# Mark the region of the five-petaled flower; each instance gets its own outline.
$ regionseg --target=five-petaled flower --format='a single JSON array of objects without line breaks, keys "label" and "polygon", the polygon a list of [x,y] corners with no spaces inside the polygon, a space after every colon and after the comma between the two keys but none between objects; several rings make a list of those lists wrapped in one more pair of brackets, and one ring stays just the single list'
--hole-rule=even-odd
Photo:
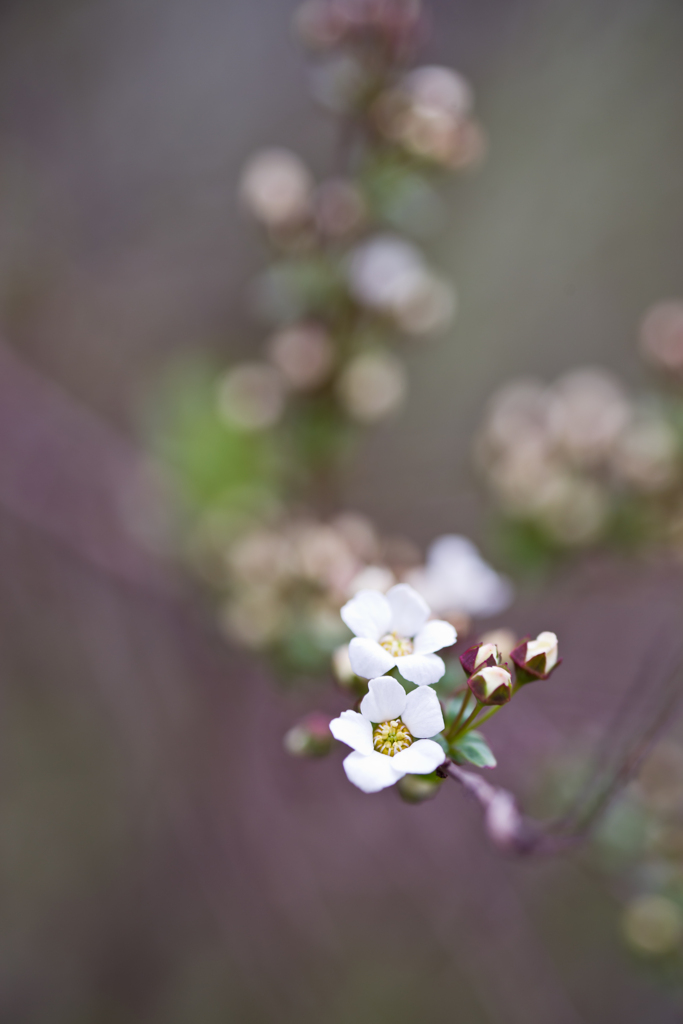
[{"label": "five-petaled flower", "polygon": [[400,682],[393,678],[384,676],[370,681],[369,691],[360,704],[360,713],[350,710],[344,712],[330,723],[330,730],[336,739],[353,748],[343,763],[348,779],[366,793],[377,792],[394,784],[407,774],[430,774],[446,759],[442,747],[431,738],[444,729],[444,720],[439,701],[434,691],[428,687],[420,687],[407,694]]},{"label": "five-petaled flower", "polygon": [[420,686],[434,684],[445,674],[445,664],[435,652],[455,643],[457,635],[451,623],[440,620],[429,621],[430,609],[422,597],[408,584],[397,584],[384,595],[377,591],[362,590],[341,608],[342,619],[355,635],[349,646],[349,655],[354,673],[368,679],[380,676],[395,667],[405,679]]},{"label": "five-petaled flower", "polygon": [[517,668],[517,682],[525,682],[534,679],[546,679],[550,674],[560,663],[561,659],[558,659],[558,640],[555,633],[547,631],[539,634],[535,640],[524,641],[511,652],[511,658]]}]

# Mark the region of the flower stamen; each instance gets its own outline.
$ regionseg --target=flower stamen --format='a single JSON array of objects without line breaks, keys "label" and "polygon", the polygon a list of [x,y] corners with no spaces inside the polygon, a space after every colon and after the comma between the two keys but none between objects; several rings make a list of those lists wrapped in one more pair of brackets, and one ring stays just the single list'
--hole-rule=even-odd
[{"label": "flower stamen", "polygon": [[413,737],[403,722],[399,718],[378,724],[373,728],[373,743],[375,750],[391,757],[410,746],[413,742]]},{"label": "flower stamen", "polygon": [[413,642],[408,638],[399,636],[396,632],[386,634],[378,643],[393,657],[401,657],[409,655],[413,653]]}]

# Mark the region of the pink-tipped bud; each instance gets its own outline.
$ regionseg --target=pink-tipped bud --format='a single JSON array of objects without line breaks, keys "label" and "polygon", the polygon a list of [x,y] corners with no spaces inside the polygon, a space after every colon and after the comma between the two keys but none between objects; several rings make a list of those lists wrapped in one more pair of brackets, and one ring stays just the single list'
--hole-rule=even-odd
[{"label": "pink-tipped bud", "polygon": [[333,737],[329,728],[330,716],[319,712],[314,712],[308,715],[286,733],[283,739],[283,744],[287,752],[293,756],[300,757],[322,757],[329,753],[333,744]]},{"label": "pink-tipped bud", "polygon": [[535,640],[527,640],[523,642],[511,652],[511,657],[517,669],[517,682],[522,683],[538,680],[547,679],[551,673],[562,661],[558,657],[558,640],[556,634],[547,631],[539,634]]},{"label": "pink-tipped bud", "polygon": [[481,668],[497,666],[501,665],[501,659],[500,654],[496,645],[492,643],[478,643],[464,652],[460,657],[461,664],[468,677],[471,676]]},{"label": "pink-tipped bud", "polygon": [[479,702],[486,705],[501,705],[507,703],[512,697],[512,681],[510,673],[500,666],[493,666],[486,666],[482,668],[469,678],[468,683],[471,691]]}]

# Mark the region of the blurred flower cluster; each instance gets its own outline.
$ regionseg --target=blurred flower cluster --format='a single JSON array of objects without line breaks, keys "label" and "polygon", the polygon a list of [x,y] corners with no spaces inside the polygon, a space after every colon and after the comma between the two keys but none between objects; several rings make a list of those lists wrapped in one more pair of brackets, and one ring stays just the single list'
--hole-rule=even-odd
[{"label": "blurred flower cluster", "polygon": [[[678,543],[683,513],[683,395],[669,389],[633,397],[613,374],[599,368],[582,368],[568,372],[549,386],[531,378],[509,382],[491,398],[475,443],[475,462],[507,525],[513,553],[521,563],[603,543],[637,545],[668,542]],[[668,313],[660,320],[661,311],[671,310],[671,303],[647,315],[643,327],[643,350],[670,378],[674,372],[675,338],[683,346],[682,326],[682,306],[675,324]]]},{"label": "blurred flower cluster", "polygon": [[509,604],[512,590],[464,537],[443,537],[429,551],[425,565],[412,542],[383,537],[365,517],[340,513],[343,470],[360,430],[395,413],[406,399],[408,380],[400,345],[445,331],[457,308],[454,287],[431,266],[418,240],[441,219],[437,177],[475,163],[483,153],[483,134],[472,117],[473,90],[458,73],[446,67],[415,66],[415,52],[424,35],[424,15],[418,0],[309,0],[295,13],[295,32],[311,54],[310,83],[313,96],[338,123],[339,137],[335,167],[318,178],[299,155],[281,146],[259,150],[246,163],[237,188],[241,206],[262,231],[269,261],[250,289],[254,308],[265,328],[260,357],[227,367],[182,367],[168,391],[160,451],[183,495],[185,548],[194,567],[213,586],[226,630],[241,643],[267,653],[283,674],[308,676],[329,667],[329,656],[348,635],[339,617],[340,607],[360,588],[384,590],[405,579],[457,628],[468,629],[470,618],[495,614]]},{"label": "blurred flower cluster", "polygon": [[464,764],[490,769],[497,761],[478,727],[499,711],[523,685],[547,679],[559,664],[557,636],[550,631],[522,641],[505,629],[487,633],[457,658],[445,654],[461,635],[472,643],[475,619],[497,615],[512,603],[512,584],[488,565],[470,539],[453,533],[435,539],[424,557],[409,539],[384,536],[366,517],[344,509],[342,484],[346,461],[360,430],[394,413],[407,397],[408,381],[400,346],[446,330],[456,311],[454,286],[433,268],[419,241],[432,234],[441,217],[437,177],[476,164],[485,150],[482,130],[474,119],[472,87],[456,72],[443,66],[415,66],[414,53],[425,29],[420,0],[307,0],[295,15],[295,30],[312,55],[310,80],[313,96],[339,123],[336,166],[318,178],[299,155],[281,146],[260,150],[246,162],[239,184],[239,203],[261,229],[269,256],[251,291],[255,311],[265,326],[261,356],[227,367],[182,366],[167,392],[157,451],[180,488],[184,547],[190,563],[213,591],[222,627],[234,640],[266,657],[282,682],[316,679],[334,682],[354,705],[335,718],[311,712],[287,732],[283,746],[293,756],[318,758],[332,751],[335,739],[353,748],[343,763],[349,781],[368,794],[394,785],[410,803],[433,797],[449,774],[478,796],[492,841],[512,850],[519,843],[521,819],[512,796],[459,769]]}]

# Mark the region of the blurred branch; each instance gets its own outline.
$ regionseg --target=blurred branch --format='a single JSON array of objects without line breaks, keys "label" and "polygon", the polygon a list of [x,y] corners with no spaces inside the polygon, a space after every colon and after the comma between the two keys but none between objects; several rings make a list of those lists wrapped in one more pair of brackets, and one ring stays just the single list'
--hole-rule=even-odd
[{"label": "blurred branch", "polygon": [[0,433],[3,439],[3,457],[0,463],[0,505],[16,517],[44,533],[102,571],[148,591],[168,597],[178,587],[169,570],[139,544],[131,532],[126,503],[150,500],[143,492],[147,467],[137,450],[88,410],[79,406],[62,391],[23,363],[0,341]]}]

